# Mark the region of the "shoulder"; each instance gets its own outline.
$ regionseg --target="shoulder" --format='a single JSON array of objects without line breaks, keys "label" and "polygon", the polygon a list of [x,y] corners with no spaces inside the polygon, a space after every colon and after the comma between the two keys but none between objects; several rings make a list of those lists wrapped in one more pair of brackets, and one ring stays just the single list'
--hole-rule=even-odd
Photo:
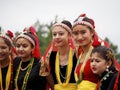
[{"label": "shoulder", "polygon": [[21,59],[19,58],[21,57],[16,57],[13,61],[13,65],[19,65]]},{"label": "shoulder", "polygon": [[40,60],[41,59],[35,58],[34,58],[34,61],[33,66],[37,68],[40,68],[40,63],[41,65]]},{"label": "shoulder", "polygon": [[50,55],[50,61],[51,63],[51,59],[53,63],[53,60],[55,60],[57,52],[56,51],[52,51]]}]

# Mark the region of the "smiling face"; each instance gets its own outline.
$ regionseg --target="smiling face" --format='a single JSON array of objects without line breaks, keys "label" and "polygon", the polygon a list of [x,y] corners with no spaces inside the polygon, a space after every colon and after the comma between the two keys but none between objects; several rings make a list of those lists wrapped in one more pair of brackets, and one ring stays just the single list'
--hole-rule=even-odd
[{"label": "smiling face", "polygon": [[5,43],[4,39],[0,37],[0,61],[5,60],[7,60],[9,57],[9,55],[11,51],[9,46]]},{"label": "smiling face", "polygon": [[18,38],[16,42],[16,50],[18,54],[19,57],[26,59],[30,59],[32,55],[32,51],[33,53],[34,48],[29,40],[28,40],[24,38]]},{"label": "smiling face", "polygon": [[91,41],[93,37],[94,32],[90,30],[87,26],[83,25],[76,25],[73,29],[73,36],[75,43],[79,45],[80,46],[84,46],[88,45]]},{"label": "smiling face", "polygon": [[106,61],[99,53],[95,52],[94,54],[93,52],[90,59],[91,63],[90,62],[91,69],[93,72],[94,73],[99,75],[100,77],[101,75],[104,71],[105,71],[107,66],[109,66],[109,62]]},{"label": "smiling face", "polygon": [[54,44],[58,47],[61,47],[65,45],[68,45],[69,43],[68,38],[69,40],[69,35],[68,31],[66,31],[63,27],[59,26],[57,26],[53,28],[52,33],[53,40]]}]

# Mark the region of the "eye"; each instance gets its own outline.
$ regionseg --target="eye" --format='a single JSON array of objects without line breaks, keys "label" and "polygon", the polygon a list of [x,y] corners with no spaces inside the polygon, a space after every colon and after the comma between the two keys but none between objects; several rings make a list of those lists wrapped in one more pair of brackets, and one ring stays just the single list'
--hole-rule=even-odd
[{"label": "eye", "polygon": [[84,34],[87,32],[84,30],[83,30],[79,33]]},{"label": "eye", "polygon": [[56,36],[58,34],[54,33],[53,32],[52,36]]},{"label": "eye", "polygon": [[18,44],[16,44],[16,47],[19,48],[21,46]]},{"label": "eye", "polygon": [[75,34],[76,36],[80,33],[78,31],[74,31],[72,32],[74,36]]},{"label": "eye", "polygon": [[1,49],[6,49],[7,47],[6,46],[2,46]]},{"label": "eye", "polygon": [[97,63],[98,62],[99,64],[100,60],[99,59],[95,59]]},{"label": "eye", "polygon": [[65,34],[63,32],[59,32],[60,37],[61,36]]},{"label": "eye", "polygon": [[21,45],[24,47],[22,48],[25,48],[29,46],[26,44]]},{"label": "eye", "polygon": [[93,60],[94,59],[90,58],[90,62],[93,62]]}]

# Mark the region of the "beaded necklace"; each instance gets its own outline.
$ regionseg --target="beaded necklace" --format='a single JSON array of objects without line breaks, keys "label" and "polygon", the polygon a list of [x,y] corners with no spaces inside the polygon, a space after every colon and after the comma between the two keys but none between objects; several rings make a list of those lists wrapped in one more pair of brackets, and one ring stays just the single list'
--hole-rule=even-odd
[{"label": "beaded necklace", "polygon": [[105,75],[99,82],[96,88],[96,90],[101,90],[102,82],[107,79],[110,75],[110,74],[114,72],[110,71],[108,71]]},{"label": "beaded necklace", "polygon": [[66,86],[69,82],[71,75],[73,63],[71,62],[73,62],[72,59],[72,48],[70,48],[69,56],[67,68],[66,73],[66,79],[64,83],[61,82],[60,77],[60,72],[59,59],[59,52],[57,52],[55,64],[55,70],[56,76],[58,83],[64,86]]},{"label": "beaded necklace", "polygon": [[[30,60],[29,67],[28,67],[23,81],[22,90],[25,90],[26,88],[27,83],[30,73],[31,72],[34,61],[34,58],[31,58]],[[15,85],[14,83],[15,89],[15,90],[19,90],[17,84],[17,82],[20,71],[22,63],[22,61],[20,61],[20,63],[16,73],[15,80],[14,78],[15,82]]]},{"label": "beaded necklace", "polygon": [[[10,85],[11,76],[12,72],[12,61],[10,56],[9,59],[10,57],[10,62],[8,68],[6,78],[6,83],[5,84],[6,86],[4,90],[8,90]],[[3,90],[2,77],[1,62],[0,65],[0,90]]]}]

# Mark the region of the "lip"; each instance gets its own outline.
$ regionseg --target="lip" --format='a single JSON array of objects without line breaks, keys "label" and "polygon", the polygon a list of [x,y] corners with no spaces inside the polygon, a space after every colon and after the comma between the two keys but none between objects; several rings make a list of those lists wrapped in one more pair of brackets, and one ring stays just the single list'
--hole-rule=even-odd
[{"label": "lip", "polygon": [[94,67],[93,68],[92,66],[92,70],[95,71],[98,69]]},{"label": "lip", "polygon": [[23,52],[19,52],[20,55],[23,55],[25,53]]},{"label": "lip", "polygon": [[85,40],[78,40],[79,43],[81,43]]},{"label": "lip", "polygon": [[57,43],[58,43],[62,42],[59,40],[54,41]]}]

